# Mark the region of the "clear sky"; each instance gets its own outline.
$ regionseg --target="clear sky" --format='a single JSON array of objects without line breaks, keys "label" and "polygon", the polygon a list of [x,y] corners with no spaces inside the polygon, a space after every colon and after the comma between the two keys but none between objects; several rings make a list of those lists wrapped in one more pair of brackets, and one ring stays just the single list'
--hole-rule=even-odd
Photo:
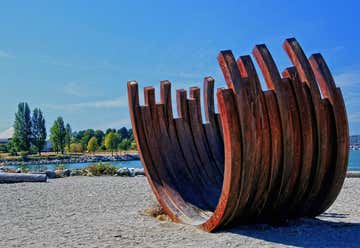
[{"label": "clear sky", "polygon": [[201,85],[205,76],[212,75],[216,80],[216,86],[223,86],[224,81],[217,64],[216,57],[220,50],[232,49],[236,56],[250,54],[255,44],[263,43],[267,45],[281,70],[291,64],[281,47],[285,38],[296,37],[308,55],[315,52],[321,52],[330,66],[338,85],[342,87],[347,106],[351,134],[360,134],[360,57],[359,6],[358,1],[254,1],[77,1],[1,1],[0,14],[0,132],[12,126],[18,102],[27,101],[31,108],[39,107],[44,111],[48,128],[58,116],[63,116],[65,122],[69,122],[75,130],[89,128],[105,129],[109,127],[131,126],[128,113],[126,91],[126,81],[137,80],[141,87],[148,85],[157,85],[160,80],[169,79],[173,84],[173,88],[187,88],[194,85]]}]

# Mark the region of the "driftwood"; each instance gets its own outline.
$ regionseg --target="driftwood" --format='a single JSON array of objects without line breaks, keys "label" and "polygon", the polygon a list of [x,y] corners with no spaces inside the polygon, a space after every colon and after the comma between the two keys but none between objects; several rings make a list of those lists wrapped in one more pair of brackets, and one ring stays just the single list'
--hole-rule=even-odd
[{"label": "driftwood", "polygon": [[170,82],[162,81],[160,87],[160,103],[156,103],[154,87],[144,88],[145,106],[139,106],[138,82],[128,82],[128,92],[130,113],[134,134],[148,180],[159,202],[169,216],[175,221],[191,224],[209,231],[237,224],[278,221],[284,219],[302,217],[313,217],[325,211],[335,200],[343,184],[347,168],[349,140],[347,117],[341,90],[336,85],[328,67],[320,54],[314,54],[308,59],[297,41],[293,38],[285,41],[283,46],[293,65],[280,73],[270,53],[264,44],[254,47],[253,53],[269,90],[263,91],[254,65],[250,56],[241,56],[236,60],[231,51],[222,51],[217,58],[228,87],[218,89],[217,96],[219,113],[215,113],[214,104],[214,79],[207,77],[204,81],[204,107],[206,122],[203,124],[200,100],[200,88],[192,87],[188,98],[186,90],[177,90],[177,118],[173,117]]},{"label": "driftwood", "polygon": [[47,180],[47,176],[44,174],[36,174],[18,173],[0,173],[0,183],[11,183],[30,182],[46,182]]}]

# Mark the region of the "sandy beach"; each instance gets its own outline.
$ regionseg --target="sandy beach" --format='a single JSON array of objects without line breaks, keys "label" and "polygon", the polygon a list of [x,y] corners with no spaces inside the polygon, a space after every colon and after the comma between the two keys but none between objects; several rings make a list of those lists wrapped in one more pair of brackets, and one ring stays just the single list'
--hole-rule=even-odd
[{"label": "sandy beach", "polygon": [[360,178],[347,178],[342,191],[337,200],[329,210],[317,219],[302,219],[290,222],[279,227],[275,227],[267,225],[243,226],[214,233],[207,233],[190,226],[164,221],[159,221],[145,214],[145,209],[153,207],[156,203],[145,177],[128,178],[124,177],[71,177],[67,178],[50,180],[46,183],[32,183],[4,184],[0,185],[0,247],[207,247],[288,247],[360,247]]}]

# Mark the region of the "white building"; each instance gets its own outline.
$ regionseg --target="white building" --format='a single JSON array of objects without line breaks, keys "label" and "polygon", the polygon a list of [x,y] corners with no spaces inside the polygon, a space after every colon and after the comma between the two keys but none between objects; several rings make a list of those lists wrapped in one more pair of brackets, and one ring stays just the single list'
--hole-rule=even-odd
[{"label": "white building", "polygon": [[14,132],[14,128],[12,127],[10,127],[10,128],[0,133],[0,144],[8,144],[11,140],[13,136]]}]

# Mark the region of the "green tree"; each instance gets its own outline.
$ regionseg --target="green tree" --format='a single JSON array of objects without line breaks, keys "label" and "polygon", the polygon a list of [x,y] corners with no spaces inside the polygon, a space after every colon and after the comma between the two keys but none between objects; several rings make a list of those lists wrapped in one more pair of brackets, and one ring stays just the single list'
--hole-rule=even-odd
[{"label": "green tree", "polygon": [[10,150],[8,150],[8,145],[6,144],[0,144],[0,153],[6,153]]},{"label": "green tree", "polygon": [[121,141],[122,140],[125,139],[129,139],[130,137],[129,133],[126,127],[124,127],[120,128],[117,132],[120,136]]},{"label": "green tree", "polygon": [[120,150],[126,151],[130,149],[131,147],[131,141],[128,139],[126,138],[124,139],[120,142],[118,147],[119,147]]},{"label": "green tree", "polygon": [[45,124],[45,120],[44,118],[41,110],[37,108],[36,107],[33,111],[32,119],[31,124],[32,122],[31,129],[31,142],[34,147],[35,147],[37,152],[41,155],[41,151],[44,147],[46,143],[46,138],[47,134]]},{"label": "green tree", "polygon": [[7,145],[7,152],[11,154],[12,156],[16,156],[18,155],[17,152],[14,142],[13,138]]},{"label": "green tree", "polygon": [[71,143],[70,146],[70,150],[69,148],[70,152],[80,153],[83,152],[82,147],[83,146],[79,143]]},{"label": "green tree", "polygon": [[131,127],[128,131],[129,135],[130,142],[131,140],[133,143],[134,140],[133,131]]},{"label": "green tree", "polygon": [[115,149],[116,150],[118,146],[120,138],[118,133],[113,132],[109,132],[105,137],[105,144],[106,148],[112,152],[112,156]]},{"label": "green tree", "polygon": [[105,133],[105,135],[110,134],[108,133],[114,132],[115,134],[116,130],[117,129],[109,128],[108,128]]},{"label": "green tree", "polygon": [[101,146],[99,145],[103,144],[104,139],[105,135],[103,131],[101,130],[96,130],[94,136],[96,137],[98,145]]},{"label": "green tree", "polygon": [[81,130],[77,132],[74,132],[75,141],[78,143],[80,143],[81,140],[84,135],[85,131],[86,130]]},{"label": "green tree", "polygon": [[70,149],[70,147],[72,135],[72,130],[70,124],[67,123],[65,129],[65,146],[66,146],[69,151]]},{"label": "green tree", "polygon": [[137,150],[137,146],[135,141],[133,141],[132,140],[130,149],[133,150]]},{"label": "green tree", "polygon": [[52,143],[53,147],[56,152],[60,152],[63,154],[64,154],[65,142],[66,130],[64,124],[63,118],[62,117],[58,117],[51,128],[51,132],[50,139]]},{"label": "green tree", "polygon": [[83,150],[86,150],[88,142],[89,142],[90,138],[94,136],[95,135],[95,131],[92,129],[87,129],[83,134],[82,139],[81,137],[80,143],[82,144],[83,148]]},{"label": "green tree", "polygon": [[15,115],[14,129],[13,142],[14,145],[17,151],[28,151],[30,150],[31,140],[31,124],[30,109],[27,103],[19,103],[18,105],[18,109]]},{"label": "green tree", "polygon": [[97,150],[99,146],[98,147],[97,139],[94,135],[89,141],[87,145],[87,149],[89,153],[90,152],[95,153]]}]

